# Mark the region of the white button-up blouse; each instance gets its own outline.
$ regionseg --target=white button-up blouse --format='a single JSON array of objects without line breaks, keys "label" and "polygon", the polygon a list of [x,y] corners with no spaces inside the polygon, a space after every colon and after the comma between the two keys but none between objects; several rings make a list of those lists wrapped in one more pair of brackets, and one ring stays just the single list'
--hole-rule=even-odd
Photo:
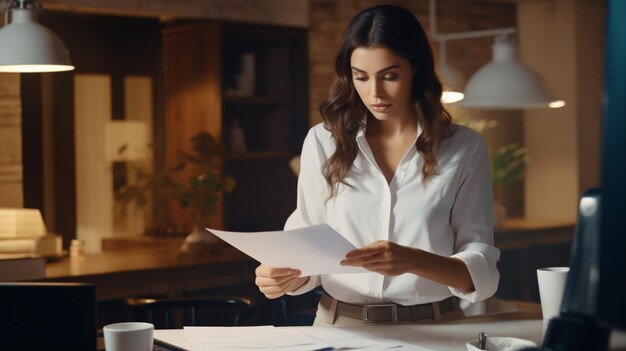
[{"label": "white button-up blouse", "polygon": [[[456,133],[442,141],[437,157],[439,171],[430,181],[423,184],[421,170],[424,161],[414,146],[408,149],[399,164],[390,184],[380,170],[368,145],[363,127],[356,136],[359,152],[345,181],[353,187],[340,184],[337,196],[329,199],[329,189],[322,172],[323,163],[333,154],[335,146],[330,133],[321,123],[310,129],[304,142],[301,157],[301,169],[298,181],[297,208],[285,223],[285,230],[325,223],[329,225],[357,247],[363,247],[377,240],[386,240],[445,256],[460,258],[466,265],[476,290],[468,293],[413,274],[386,276],[376,273],[313,275],[308,282],[292,294],[296,295],[307,292],[321,284],[330,295],[344,302],[363,304],[393,302],[404,306],[439,301],[453,295],[472,302],[483,300],[495,293],[500,277],[496,266],[500,253],[493,245],[492,210],[492,196],[488,150],[479,134],[464,126],[456,126]],[[418,136],[422,129],[418,126]]]}]

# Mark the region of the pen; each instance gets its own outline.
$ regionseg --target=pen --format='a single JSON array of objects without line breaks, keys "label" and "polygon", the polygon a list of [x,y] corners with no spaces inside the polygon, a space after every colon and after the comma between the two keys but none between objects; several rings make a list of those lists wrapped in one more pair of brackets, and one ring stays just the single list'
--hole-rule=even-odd
[{"label": "pen", "polygon": [[333,351],[336,349],[333,347],[323,347],[325,348],[321,348],[313,350],[314,351]]}]

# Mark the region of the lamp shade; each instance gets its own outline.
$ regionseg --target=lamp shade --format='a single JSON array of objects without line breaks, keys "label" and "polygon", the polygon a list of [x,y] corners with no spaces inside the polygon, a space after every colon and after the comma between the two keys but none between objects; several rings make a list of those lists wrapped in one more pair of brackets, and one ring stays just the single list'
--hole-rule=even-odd
[{"label": "lamp shade", "polygon": [[497,109],[518,109],[531,108],[562,107],[565,103],[554,104],[555,100],[549,96],[543,87],[543,80],[529,68],[516,60],[516,44],[504,36],[497,36],[493,48],[493,57],[492,61],[478,70],[467,83],[465,91],[465,98],[458,104],[463,107]]},{"label": "lamp shade", "polygon": [[453,103],[460,101],[464,98],[464,94],[462,89],[463,85],[463,78],[460,72],[453,69],[444,62],[442,62],[440,66],[440,70],[441,78],[444,90],[442,94],[441,102],[446,104]]},{"label": "lamp shade", "polygon": [[12,20],[0,30],[0,72],[56,72],[73,70],[68,50],[58,36],[51,31],[36,22],[36,12],[31,9],[17,9],[11,9]]}]

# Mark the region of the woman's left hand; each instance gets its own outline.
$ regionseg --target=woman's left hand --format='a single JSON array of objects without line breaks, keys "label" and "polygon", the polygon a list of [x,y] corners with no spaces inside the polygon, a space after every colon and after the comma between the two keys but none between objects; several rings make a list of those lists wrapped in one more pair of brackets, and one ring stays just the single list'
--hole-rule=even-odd
[{"label": "woman's left hand", "polygon": [[377,273],[389,276],[395,276],[414,271],[419,250],[404,246],[388,241],[380,240],[372,243],[364,247],[348,252],[345,259],[341,261],[341,265],[350,266],[360,266]]}]

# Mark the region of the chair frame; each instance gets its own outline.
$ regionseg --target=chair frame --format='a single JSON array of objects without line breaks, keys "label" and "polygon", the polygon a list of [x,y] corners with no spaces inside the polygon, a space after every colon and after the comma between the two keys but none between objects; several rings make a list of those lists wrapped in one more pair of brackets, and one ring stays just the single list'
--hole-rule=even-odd
[{"label": "chair frame", "polygon": [[233,326],[240,326],[241,316],[253,314],[257,309],[257,305],[254,299],[247,297],[239,297],[211,296],[209,297],[171,298],[162,299],[144,298],[125,298],[125,304],[133,309],[145,312],[147,312],[148,322],[154,324],[155,320],[154,315],[154,311],[158,310],[164,312],[165,320],[165,327],[168,329],[172,328],[173,319],[172,316],[173,309],[188,309],[191,313],[191,326],[198,326],[198,308],[203,307],[222,307],[229,306],[241,308],[241,312],[237,314],[233,322]]}]

